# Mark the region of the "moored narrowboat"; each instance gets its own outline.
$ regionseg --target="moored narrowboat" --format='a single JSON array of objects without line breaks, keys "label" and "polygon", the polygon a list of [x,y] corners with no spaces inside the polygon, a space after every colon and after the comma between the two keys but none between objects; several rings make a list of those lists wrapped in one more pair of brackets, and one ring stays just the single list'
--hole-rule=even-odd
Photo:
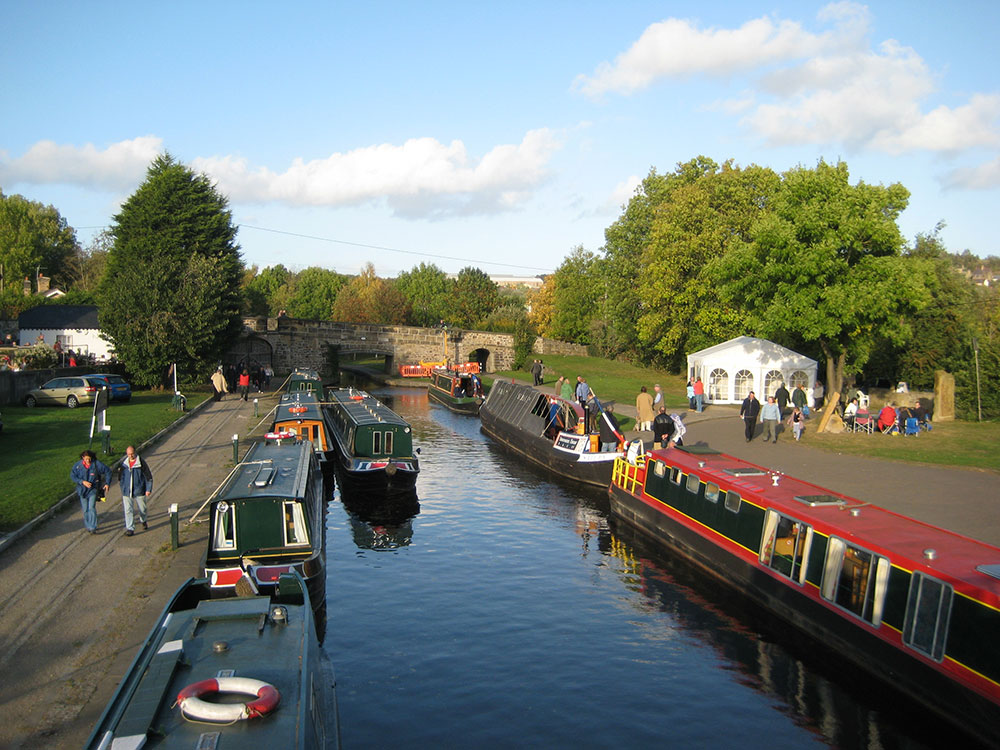
[{"label": "moored narrowboat", "polygon": [[325,594],[325,503],[322,478],[312,444],[308,441],[282,441],[256,443],[209,501],[209,538],[204,564],[205,577],[224,595],[248,585],[253,591],[272,592],[282,573],[293,569],[306,581],[319,621],[320,638],[324,632]]},{"label": "moored narrowboat", "polygon": [[1000,549],[701,446],[661,450],[616,463],[609,493],[612,513],[662,542],[823,645],[829,653],[848,660],[972,735],[996,745],[1000,723],[1000,608]]},{"label": "moored narrowboat", "polygon": [[482,403],[485,397],[481,382],[478,375],[439,368],[435,368],[430,374],[430,383],[428,387],[428,394],[429,398],[443,405],[453,412],[474,415],[478,414]]},{"label": "moored narrowboat", "polygon": [[[312,749],[340,747],[333,670],[318,644],[307,586],[297,573],[282,573],[270,595],[217,598],[209,581],[192,579],[181,586],[168,603],[104,711],[85,747],[94,749],[119,748],[271,747]],[[226,693],[230,702],[205,700]]]},{"label": "moored narrowboat", "polygon": [[323,386],[319,374],[315,370],[303,369],[295,369],[290,374],[286,381],[285,388],[285,393],[292,393],[304,391],[312,392],[321,397]]},{"label": "moored narrowboat", "polygon": [[328,415],[319,400],[321,392],[303,389],[287,393],[282,395],[275,409],[275,415],[271,428],[272,435],[289,435],[311,442],[319,460],[319,464],[325,480],[329,483],[332,479],[336,448],[333,441]]},{"label": "moored narrowboat", "polygon": [[504,446],[542,467],[565,478],[605,488],[610,481],[615,459],[621,452],[599,452],[598,435],[585,432],[585,415],[579,404],[540,392],[527,385],[495,381],[480,411],[482,431]]},{"label": "moored narrowboat", "polygon": [[337,476],[342,492],[391,493],[412,493],[420,467],[415,454],[410,426],[405,420],[367,392],[352,388],[328,389],[325,407],[329,414],[334,442],[337,447]]}]

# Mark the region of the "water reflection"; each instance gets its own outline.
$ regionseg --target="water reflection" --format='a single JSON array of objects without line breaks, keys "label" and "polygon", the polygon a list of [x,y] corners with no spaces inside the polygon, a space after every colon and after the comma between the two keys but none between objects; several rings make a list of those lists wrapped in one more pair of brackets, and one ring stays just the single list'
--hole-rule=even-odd
[{"label": "water reflection", "polygon": [[390,550],[409,545],[413,536],[413,519],[420,513],[420,505],[415,491],[390,497],[359,493],[345,493],[340,496],[347,514],[354,543],[359,549]]}]

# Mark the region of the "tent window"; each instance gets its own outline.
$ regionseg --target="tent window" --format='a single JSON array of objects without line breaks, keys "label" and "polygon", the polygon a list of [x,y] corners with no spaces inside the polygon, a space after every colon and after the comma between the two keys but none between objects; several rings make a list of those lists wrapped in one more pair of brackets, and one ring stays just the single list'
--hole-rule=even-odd
[{"label": "tent window", "polygon": [[728,372],[724,369],[720,368],[716,368],[709,374],[707,394],[709,401],[728,401],[729,379]]},{"label": "tent window", "polygon": [[743,401],[754,387],[753,380],[753,374],[748,370],[743,369],[737,372],[735,376],[735,390],[734,397],[736,401]]},{"label": "tent window", "polygon": [[784,378],[780,370],[772,370],[765,373],[764,384],[764,396],[773,396],[784,380]]},{"label": "tent window", "polygon": [[805,371],[797,370],[792,373],[790,380],[790,386],[789,391],[801,384],[806,389],[810,388],[809,376]]}]

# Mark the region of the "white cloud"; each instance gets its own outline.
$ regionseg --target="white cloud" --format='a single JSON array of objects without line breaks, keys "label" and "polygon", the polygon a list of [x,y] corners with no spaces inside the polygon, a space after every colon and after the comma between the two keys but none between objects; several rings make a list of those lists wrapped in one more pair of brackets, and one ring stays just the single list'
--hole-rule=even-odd
[{"label": "white cloud", "polygon": [[151,162],[162,149],[162,139],[152,136],[146,136],[113,144],[102,150],[89,143],[82,147],[57,144],[51,141],[38,141],[22,156],[15,159],[0,158],[0,185],[23,183],[34,184],[67,184],[116,191],[127,191],[135,188],[142,178]]},{"label": "white cloud", "polygon": [[470,213],[490,213],[509,209],[521,202],[531,189],[545,179],[551,154],[560,146],[557,138],[547,129],[528,131],[519,145],[498,145],[478,160],[470,159],[461,140],[443,144],[432,138],[411,139],[401,145],[383,144],[333,154],[327,158],[308,161],[297,159],[283,172],[277,173],[265,168],[251,168],[246,160],[228,156],[194,159],[192,167],[213,177],[233,202],[278,202],[293,205],[355,205],[385,199],[398,214],[406,216],[431,216]]},{"label": "white cloud", "polygon": [[617,184],[614,189],[610,198],[609,202],[617,208],[620,208],[628,203],[636,194],[636,190],[642,183],[643,177],[636,175],[631,175],[624,181]]},{"label": "white cloud", "polygon": [[953,170],[946,175],[942,181],[946,188],[953,188],[977,190],[988,190],[1000,187],[1000,156],[990,161],[975,167],[967,168],[960,168]]}]

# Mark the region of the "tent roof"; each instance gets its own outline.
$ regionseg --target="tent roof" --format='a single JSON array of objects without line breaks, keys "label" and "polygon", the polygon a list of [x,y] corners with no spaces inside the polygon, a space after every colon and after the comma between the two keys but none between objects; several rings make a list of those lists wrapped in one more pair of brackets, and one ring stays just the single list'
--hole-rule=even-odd
[{"label": "tent roof", "polygon": [[804,369],[816,367],[817,361],[768,340],[744,336],[740,336],[688,355],[688,361],[699,360],[703,362],[726,361],[731,362],[735,359],[751,360],[763,367],[787,367],[792,366]]}]

